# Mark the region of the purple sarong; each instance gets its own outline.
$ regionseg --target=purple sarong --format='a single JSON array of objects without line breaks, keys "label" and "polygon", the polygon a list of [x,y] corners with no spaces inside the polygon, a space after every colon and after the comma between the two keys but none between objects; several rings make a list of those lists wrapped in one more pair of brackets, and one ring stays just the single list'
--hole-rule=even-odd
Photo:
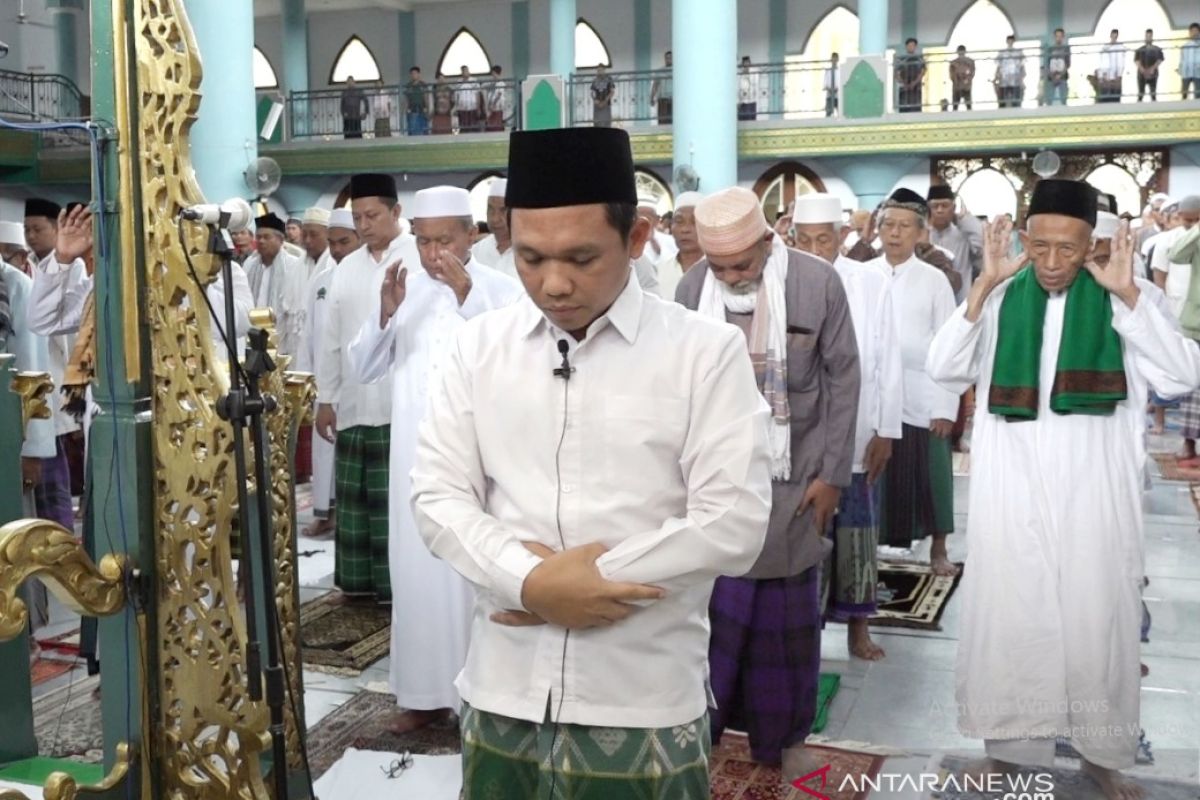
[{"label": "purple sarong", "polygon": [[821,624],[819,566],[815,566],[794,577],[762,580],[721,577],[716,581],[710,605],[711,635],[709,655],[711,688],[717,705],[711,714],[713,742],[718,743],[725,727],[747,732],[753,759],[763,764],[780,764],[783,749],[803,742],[809,734],[816,714],[819,681]]},{"label": "purple sarong", "polygon": [[50,520],[61,525],[69,531],[74,532],[75,522],[72,502],[70,469],[62,435],[56,438],[56,455],[52,458],[41,459],[41,472],[39,481],[34,489],[35,508],[39,518]]}]

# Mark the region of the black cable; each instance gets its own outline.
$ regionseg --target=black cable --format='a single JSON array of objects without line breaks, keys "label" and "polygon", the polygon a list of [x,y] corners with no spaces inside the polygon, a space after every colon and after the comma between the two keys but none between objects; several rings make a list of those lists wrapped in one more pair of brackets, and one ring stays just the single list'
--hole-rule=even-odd
[{"label": "black cable", "polygon": [[[563,398],[563,422],[555,455],[556,489],[555,520],[562,553],[567,549],[561,523],[561,453],[567,429],[568,415],[568,397],[570,370],[565,353],[563,354],[564,364],[562,376],[564,385]],[[554,800],[558,770],[554,761],[554,751],[560,728],[561,713],[565,699],[565,663],[571,629],[566,629],[564,633],[560,679],[560,698],[557,710],[552,720],[553,731],[549,749],[549,762],[551,770],[551,785],[547,800]]]}]

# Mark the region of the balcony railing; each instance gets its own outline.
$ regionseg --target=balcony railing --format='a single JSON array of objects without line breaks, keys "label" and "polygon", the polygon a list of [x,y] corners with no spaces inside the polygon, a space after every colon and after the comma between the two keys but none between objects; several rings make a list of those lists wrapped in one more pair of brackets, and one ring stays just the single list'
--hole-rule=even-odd
[{"label": "balcony railing", "polygon": [[79,119],[88,115],[85,99],[75,84],[61,75],[31,73],[0,70],[0,117],[32,121],[57,121]]},{"label": "balcony railing", "polygon": [[291,92],[287,99],[287,138],[295,140],[381,138],[400,136],[445,135],[509,130],[520,127],[520,87],[518,81],[510,79],[496,81],[485,79],[466,82],[440,82],[426,86],[424,90],[413,91],[403,86],[359,86],[361,97],[357,100],[341,88]]}]

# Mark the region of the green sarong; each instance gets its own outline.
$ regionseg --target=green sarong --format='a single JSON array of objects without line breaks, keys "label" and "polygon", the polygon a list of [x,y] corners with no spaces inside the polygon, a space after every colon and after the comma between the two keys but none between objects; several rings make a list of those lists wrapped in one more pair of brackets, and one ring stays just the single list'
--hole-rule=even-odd
[{"label": "green sarong", "polygon": [[335,483],[338,502],[335,539],[335,586],[349,594],[374,594],[378,601],[391,600],[388,548],[389,535],[388,512],[390,441],[390,426],[356,426],[338,432],[335,453]]},{"label": "green sarong", "polygon": [[685,725],[659,729],[593,727],[573,724],[534,723],[480,711],[464,704],[461,723],[463,742],[464,800],[709,800],[709,773],[710,729],[707,715]]},{"label": "green sarong", "polygon": [[[1059,414],[1112,415],[1116,404],[1128,396],[1120,335],[1112,327],[1113,314],[1109,293],[1084,269],[1068,289],[1054,382],[1051,389],[1050,409]],[[1012,421],[1037,419],[1040,393],[1039,378],[1043,330],[1048,294],[1037,282],[1033,266],[1026,266],[1013,278],[1001,303],[995,356],[989,399],[989,411]]]}]

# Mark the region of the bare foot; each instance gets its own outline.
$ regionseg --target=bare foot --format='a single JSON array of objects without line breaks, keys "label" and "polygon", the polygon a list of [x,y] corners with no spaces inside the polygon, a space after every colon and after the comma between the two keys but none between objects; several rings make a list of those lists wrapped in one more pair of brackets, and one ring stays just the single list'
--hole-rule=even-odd
[{"label": "bare foot", "polygon": [[868,620],[864,619],[850,619],[848,626],[848,643],[851,656],[870,661],[882,660],[885,656],[885,651],[872,640],[870,636]]},{"label": "bare foot", "polygon": [[1116,771],[1098,766],[1084,759],[1081,768],[1081,772],[1092,779],[1100,788],[1106,800],[1142,800],[1145,796],[1145,790],[1120,774]]},{"label": "bare foot", "polygon": [[931,568],[934,575],[946,577],[954,577],[960,574],[960,568],[949,560],[948,556],[944,554],[940,554],[931,556]]},{"label": "bare foot", "polygon": [[405,734],[432,724],[446,720],[451,713],[451,709],[438,709],[436,710],[405,710],[396,712],[386,725],[387,730],[395,735]]},{"label": "bare foot", "polygon": [[314,522],[303,529],[301,533],[304,536],[317,539],[326,538],[333,535],[335,530],[335,525],[332,519],[314,519]]}]

